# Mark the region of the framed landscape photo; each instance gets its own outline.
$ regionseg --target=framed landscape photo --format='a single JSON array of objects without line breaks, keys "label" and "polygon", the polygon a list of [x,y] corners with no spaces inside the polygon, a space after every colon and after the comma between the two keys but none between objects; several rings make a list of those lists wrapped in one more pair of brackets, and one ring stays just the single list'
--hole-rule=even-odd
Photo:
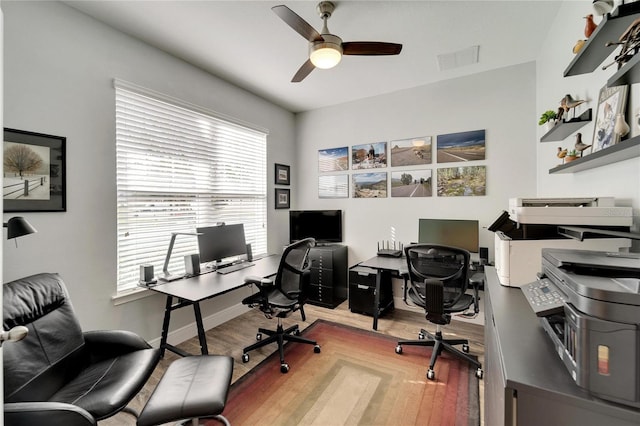
[{"label": "framed landscape photo", "polygon": [[275,163],[275,184],[284,185],[290,185],[290,166]]},{"label": "framed landscape photo", "polygon": [[318,172],[328,172],[348,170],[349,166],[348,153],[348,147],[341,147],[337,148],[322,149],[318,151]]},{"label": "framed landscape photo", "polygon": [[55,136],[20,130],[4,128],[3,157],[4,170],[3,185],[3,198],[4,212],[59,212],[66,211],[66,137]]},{"label": "framed landscape photo", "polygon": [[349,198],[348,188],[349,190],[349,175],[345,174],[339,175],[329,175],[319,176],[318,181],[318,194],[319,198]]},{"label": "framed landscape photo", "polygon": [[410,166],[431,164],[432,160],[432,140],[431,136],[424,136],[408,139],[390,141],[390,148],[391,166],[393,167],[404,166]]},{"label": "framed landscape photo", "polygon": [[365,144],[352,146],[352,169],[355,170],[361,169],[380,168],[387,167],[387,142],[377,142],[375,143]]},{"label": "framed landscape photo", "polygon": [[437,145],[436,158],[438,163],[457,162],[465,162],[485,159],[485,130],[476,130],[439,135],[437,137]]},{"label": "framed landscape photo", "polygon": [[275,191],[275,209],[290,209],[290,190],[286,189],[276,188]]},{"label": "framed landscape photo", "polygon": [[616,116],[619,113],[625,114],[626,101],[628,86],[624,86],[604,87],[600,90],[594,125],[594,130],[593,141],[591,151],[592,153],[609,147],[618,143],[621,135],[617,135],[614,131]]}]

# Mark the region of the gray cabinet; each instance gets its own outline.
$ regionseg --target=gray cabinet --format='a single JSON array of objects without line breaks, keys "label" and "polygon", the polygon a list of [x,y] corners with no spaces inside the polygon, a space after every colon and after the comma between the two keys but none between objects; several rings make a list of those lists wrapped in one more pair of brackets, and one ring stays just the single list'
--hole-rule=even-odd
[{"label": "gray cabinet", "polygon": [[599,426],[603,425],[630,426],[640,424],[640,410],[604,401],[591,396],[584,390],[577,386],[555,351],[553,344],[527,302],[519,287],[501,287],[494,267],[485,267],[485,424],[493,426],[505,425],[532,426],[546,425],[579,426]]},{"label": "gray cabinet", "polygon": [[347,246],[337,245],[316,246],[312,248],[309,253],[309,259],[311,263],[311,273],[309,295],[307,303],[325,307],[334,308],[347,299],[347,273],[348,267],[347,250]]}]

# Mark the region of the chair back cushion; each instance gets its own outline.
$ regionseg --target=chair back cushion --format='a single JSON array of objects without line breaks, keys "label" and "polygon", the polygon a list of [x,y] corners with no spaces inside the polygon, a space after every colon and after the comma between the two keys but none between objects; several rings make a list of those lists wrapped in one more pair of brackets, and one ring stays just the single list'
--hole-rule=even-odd
[{"label": "chair back cushion", "polygon": [[308,254],[310,249],[315,243],[315,239],[310,238],[298,241],[286,247],[283,253],[277,276],[275,285],[285,294],[297,294],[296,298],[300,297],[304,298],[307,291],[305,285],[309,280],[309,273]]},{"label": "chair back cushion", "polygon": [[[429,312],[437,313],[444,312],[456,305],[467,290],[469,261],[470,255],[468,251],[458,248],[432,244],[416,244],[405,247],[409,276],[412,288],[409,292],[409,296],[415,301]],[[432,284],[426,287],[427,282]]]},{"label": "chair back cushion", "polygon": [[42,273],[14,281],[3,285],[3,326],[6,331],[17,325],[27,326],[29,333],[23,340],[3,345],[4,398],[6,402],[45,401],[83,368],[85,363],[82,358],[84,339],[62,279],[55,273]]}]

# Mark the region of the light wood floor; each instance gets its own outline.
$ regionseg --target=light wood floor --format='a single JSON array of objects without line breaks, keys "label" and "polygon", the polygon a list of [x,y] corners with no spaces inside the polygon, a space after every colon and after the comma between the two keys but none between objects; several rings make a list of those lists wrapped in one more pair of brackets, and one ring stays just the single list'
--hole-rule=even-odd
[{"label": "light wood floor", "polygon": [[[237,380],[270,354],[276,350],[276,345],[272,344],[251,352],[249,363],[241,362],[242,348],[254,343],[258,326],[275,330],[276,319],[267,319],[259,310],[255,309],[206,332],[209,353],[228,355],[235,359],[233,381]],[[350,312],[347,301],[334,309],[329,309],[305,304],[306,322],[301,321],[299,312],[284,320],[285,327],[297,323],[302,330],[319,318],[372,331],[372,317]],[[377,332],[403,339],[415,339],[421,327],[431,332],[435,332],[435,326],[427,322],[422,312],[395,309],[379,319]],[[455,319],[444,331],[445,337],[461,337],[469,340],[471,354],[476,355],[484,367],[484,327],[462,319]],[[139,412],[169,364],[179,356],[167,351],[151,378],[130,406]],[[113,417],[100,422],[100,426],[136,425],[133,417],[125,413],[121,413]],[[198,354],[200,351],[197,336],[177,346],[193,354]],[[484,382],[480,379],[480,409],[483,414]],[[429,360],[425,354],[425,375]],[[390,347],[389,351],[394,351],[396,347]],[[291,365],[292,370],[297,367]]]}]

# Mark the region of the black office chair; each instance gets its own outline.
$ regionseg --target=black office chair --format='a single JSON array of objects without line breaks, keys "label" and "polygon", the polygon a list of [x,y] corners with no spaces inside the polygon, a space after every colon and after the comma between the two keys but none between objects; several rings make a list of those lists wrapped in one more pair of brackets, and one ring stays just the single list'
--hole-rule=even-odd
[{"label": "black office chair", "polygon": [[[469,362],[477,368],[476,376],[481,379],[483,374],[480,362],[468,355],[469,349],[468,339],[444,339],[442,333],[442,327],[450,323],[452,313],[467,311],[473,303],[477,303],[477,289],[475,295],[467,294],[468,284],[468,274],[470,253],[463,249],[431,244],[415,244],[405,247],[405,251],[409,274],[407,297],[416,305],[424,308],[426,313],[426,319],[436,325],[436,333],[432,334],[421,328],[418,340],[403,340],[398,342],[395,353],[402,354],[402,345],[427,346],[434,346],[427,375],[428,380],[435,380],[434,367],[437,359],[443,350]],[[453,346],[462,344],[462,352]]]},{"label": "black office chair", "polygon": [[3,326],[5,330],[20,326],[28,328],[28,334],[23,340],[3,345],[4,397],[5,423],[11,425],[88,426],[122,411],[138,416],[127,405],[138,393],[151,375],[160,357],[159,349],[153,348],[141,338],[132,332],[121,330],[83,332],[75,315],[62,279],[56,274],[44,273],[3,284]]},{"label": "black office chair", "polygon": [[[315,241],[312,237],[299,241],[288,246],[284,249],[275,280],[252,276],[245,278],[245,282],[256,285],[260,291],[242,300],[243,304],[259,308],[267,318],[277,317],[278,324],[276,331],[259,328],[256,338],[257,342],[243,349],[242,361],[246,363],[249,359],[249,351],[277,341],[281,365],[281,372],[286,374],[289,370],[289,366],[284,359],[284,341],[290,341],[314,345],[314,353],[320,353],[320,347],[316,341],[299,337],[300,332],[297,324],[284,330],[281,320],[299,309],[304,322],[306,318],[303,306],[307,298],[308,288],[310,280],[310,266],[308,260],[308,251],[315,245]],[[266,339],[262,339],[262,334],[269,335]]]}]

